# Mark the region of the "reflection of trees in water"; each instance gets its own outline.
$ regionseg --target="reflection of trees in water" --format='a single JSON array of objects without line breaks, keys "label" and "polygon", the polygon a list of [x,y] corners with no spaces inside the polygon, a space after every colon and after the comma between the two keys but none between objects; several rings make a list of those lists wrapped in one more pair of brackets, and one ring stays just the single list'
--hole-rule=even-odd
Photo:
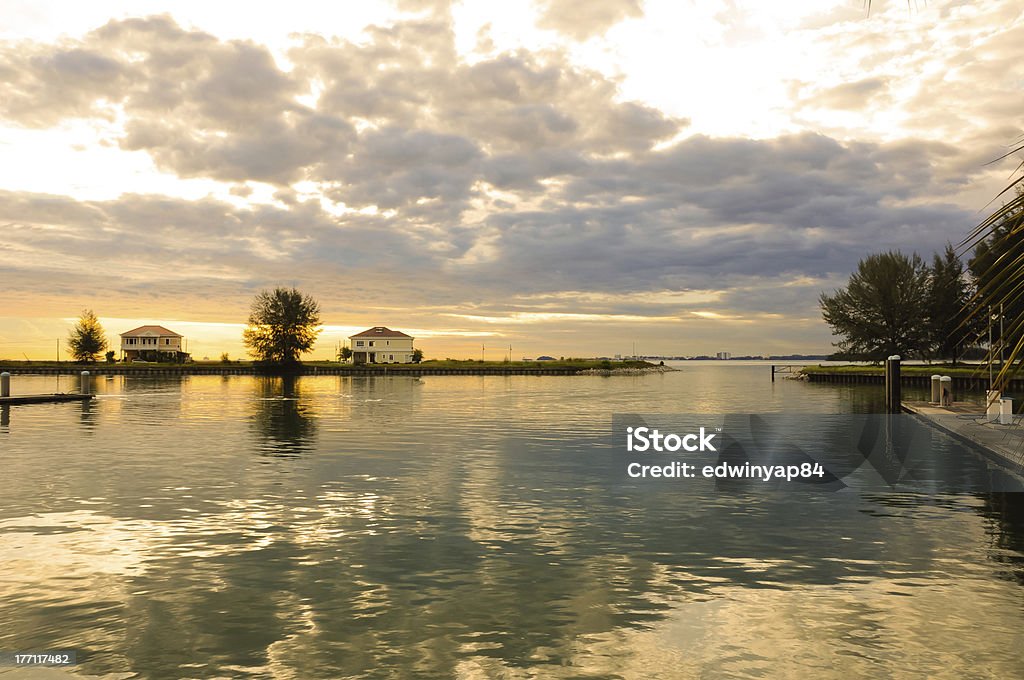
[{"label": "reflection of trees in water", "polygon": [[300,379],[294,376],[275,377],[265,376],[253,377],[255,388],[254,412],[252,419],[255,431],[262,443],[261,452],[268,455],[286,457],[301,455],[312,447],[317,433],[317,423],[300,397]]},{"label": "reflection of trees in water", "polygon": [[992,551],[991,558],[996,561],[1004,563],[1011,577],[1024,585],[1024,559],[1020,558],[1024,550],[1024,493],[1016,492],[995,492],[982,496],[984,503],[981,509],[982,514],[991,520],[990,532],[997,547],[1005,551],[1013,551],[1014,554],[1001,553],[1000,551]]}]

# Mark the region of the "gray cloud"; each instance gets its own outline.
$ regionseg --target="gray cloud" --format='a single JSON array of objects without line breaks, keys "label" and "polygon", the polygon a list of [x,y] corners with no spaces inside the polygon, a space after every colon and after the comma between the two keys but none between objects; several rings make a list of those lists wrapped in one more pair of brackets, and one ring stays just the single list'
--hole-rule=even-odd
[{"label": "gray cloud", "polygon": [[[0,117],[26,127],[48,127],[70,118],[124,119],[120,148],[147,152],[159,167],[177,175],[228,181],[233,197],[251,197],[250,180],[271,183],[277,204],[240,207],[211,198],[195,201],[131,194],[109,201],[81,201],[54,195],[0,192],[0,248],[19,264],[4,266],[7,299],[44,294],[77,310],[83,286],[122,294],[132,310],[156,300],[172,309],[186,299],[206,300],[185,310],[194,315],[233,305],[243,310],[254,290],[279,283],[301,285],[320,297],[327,312],[344,313],[353,307],[433,310],[488,316],[530,311],[688,318],[704,304],[642,300],[636,292],[724,290],[711,307],[738,315],[813,316],[818,292],[846,275],[867,252],[894,247],[927,252],[963,235],[978,217],[944,201],[981,172],[992,131],[980,131],[972,149],[935,141],[857,142],[809,132],[764,140],[692,136],[664,148],[658,145],[686,129],[687,121],[636,102],[622,101],[614,80],[576,65],[561,51],[500,53],[472,63],[458,57],[449,19],[438,13],[369,30],[359,43],[305,35],[288,54],[288,70],[261,44],[219,39],[162,17],[114,21],[79,39],[52,44],[0,44]],[[818,98],[847,109],[883,91],[884,83],[867,79]],[[294,185],[311,181],[323,196],[364,213],[327,210]],[[567,291],[599,292],[604,296],[537,302],[539,296]]]}]

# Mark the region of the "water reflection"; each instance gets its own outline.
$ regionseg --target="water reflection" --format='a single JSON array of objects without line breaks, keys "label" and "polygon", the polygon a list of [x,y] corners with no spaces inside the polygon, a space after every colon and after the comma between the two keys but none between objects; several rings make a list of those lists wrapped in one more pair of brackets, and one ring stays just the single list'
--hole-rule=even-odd
[{"label": "water reflection", "polygon": [[[1019,502],[995,495],[836,492],[795,494],[625,483],[607,473],[614,454],[606,444],[611,412],[677,411],[690,386],[681,376],[638,381],[517,379],[249,378],[209,378],[112,386],[92,406],[89,457],[80,456],[80,415],[65,408],[28,410],[4,445],[5,474],[0,487],[0,649],[71,647],[88,655],[82,674],[131,673],[139,677],[690,677],[703,675],[817,677],[965,677],[983,668],[994,677],[1015,677],[1024,664],[1020,642],[1023,529]],[[774,392],[768,410],[819,403],[816,387],[796,383],[773,386],[761,375],[748,409]],[[807,433],[803,447],[848,436],[825,428]],[[46,468],[46,484],[17,484]],[[955,455],[950,443],[930,444],[941,457]],[[977,464],[960,457],[966,475]]]},{"label": "water reflection", "polygon": [[303,401],[300,389],[301,378],[293,376],[278,377],[256,376],[253,381],[255,396],[251,420],[259,442],[260,454],[285,458],[300,456],[312,448],[317,432],[317,425],[308,404]]}]

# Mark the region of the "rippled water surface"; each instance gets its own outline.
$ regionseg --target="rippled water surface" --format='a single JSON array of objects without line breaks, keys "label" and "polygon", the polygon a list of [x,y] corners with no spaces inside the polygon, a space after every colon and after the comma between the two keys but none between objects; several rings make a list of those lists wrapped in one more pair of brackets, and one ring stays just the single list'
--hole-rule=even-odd
[{"label": "rippled water surface", "polygon": [[[94,403],[6,407],[0,420],[0,650],[77,649],[82,663],[38,677],[184,678],[197,677],[341,678],[346,677],[570,678],[607,677],[1021,677],[1024,665],[1024,494],[867,492],[815,493],[726,492],[664,484],[627,484],[608,471],[607,440],[613,413],[865,412],[877,407],[881,389],[769,380],[768,367],[687,363],[675,374],[610,377],[302,377],[98,378]],[[955,475],[985,476],[992,464],[957,443],[937,436],[934,452]],[[69,378],[15,376],[16,393],[69,390]]]}]

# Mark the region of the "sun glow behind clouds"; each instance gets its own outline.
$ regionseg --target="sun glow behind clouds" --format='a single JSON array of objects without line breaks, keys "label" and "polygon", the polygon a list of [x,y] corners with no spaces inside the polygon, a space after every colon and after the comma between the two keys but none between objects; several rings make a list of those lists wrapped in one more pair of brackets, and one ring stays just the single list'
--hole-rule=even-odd
[{"label": "sun glow behind clouds", "polygon": [[[665,353],[714,351],[717,344],[680,347],[679,322],[739,335],[760,351],[768,327],[808,352],[827,348],[827,330],[793,331],[782,322],[815,318],[818,289],[841,284],[859,256],[874,247],[935,248],[963,233],[1005,175],[1002,167],[977,170],[1017,133],[1011,94],[1020,89],[1020,7],[1006,1],[940,2],[909,11],[901,0],[876,4],[869,19],[860,1],[645,0],[641,17],[623,0],[611,23],[590,25],[603,5],[571,17],[557,1],[504,3],[464,0],[451,7],[453,44],[445,12],[404,12],[394,3],[294,3],[242,13],[226,3],[107,0],[75,5],[44,0],[5,9],[1,68],[13,63],[12,100],[21,95],[28,118],[0,122],[0,190],[8,239],[0,247],[14,256],[4,313],[67,315],[82,306],[76,291],[98,290],[96,312],[128,317],[150,312],[160,318],[243,319],[249,295],[263,286],[297,285],[337,308],[330,321],[394,326],[435,341],[440,355],[451,339],[513,334],[545,346],[551,335],[602,322],[607,333],[647,328]],[[144,106],[146,84],[168,82],[168,72],[153,64],[125,76],[124,96],[96,119],[77,118],[91,100],[75,101],[73,83],[38,67],[78,44],[113,59],[121,43],[87,35],[109,21],[167,12],[177,22],[173,30],[153,31],[150,43],[169,48],[183,35],[191,48],[178,55],[204,85]],[[36,106],[40,91],[73,110],[48,129],[31,128],[52,109]],[[195,334],[240,354],[239,334],[199,323]],[[244,96],[251,81],[283,83],[281,98]],[[143,130],[137,152],[119,147],[130,123]],[[266,70],[247,70],[264,46],[270,53]],[[323,49],[303,46],[303,32],[321,34]],[[64,336],[63,321],[50,321],[44,336]],[[324,334],[341,337],[355,326],[331,326]],[[224,83],[238,83],[242,96],[224,96]],[[332,82],[347,64],[358,65],[349,78]],[[758,329],[746,332],[734,322],[753,319]],[[447,317],[467,328],[435,326]],[[386,54],[385,70],[369,54]]]}]

